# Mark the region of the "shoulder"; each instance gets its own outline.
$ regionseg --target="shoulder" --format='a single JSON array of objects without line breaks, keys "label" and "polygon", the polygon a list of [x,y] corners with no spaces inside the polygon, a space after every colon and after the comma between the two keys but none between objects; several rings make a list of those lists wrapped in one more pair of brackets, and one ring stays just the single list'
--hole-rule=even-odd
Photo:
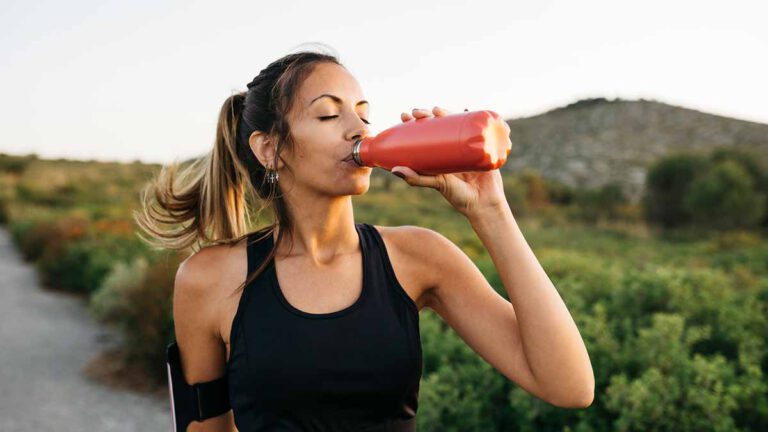
[{"label": "shoulder", "polygon": [[206,247],[194,253],[181,262],[176,273],[176,283],[181,282],[182,289],[189,291],[201,291],[196,294],[201,294],[212,291],[210,287],[215,285],[220,281],[222,276],[228,272],[235,263],[233,259],[237,253],[237,245],[232,246],[228,245],[215,245]]},{"label": "shoulder", "polygon": [[221,299],[224,292],[224,280],[233,276],[227,274],[234,265],[233,257],[237,248],[226,245],[218,245],[204,248],[190,256],[180,263],[175,275],[172,306],[175,336],[181,354],[184,377],[190,383],[206,382],[222,376],[226,370],[226,349],[217,325],[221,307]]},{"label": "shoulder", "polygon": [[[392,226],[386,226],[372,225],[378,230],[382,237],[391,242],[399,247],[404,247],[410,251],[417,252],[423,249],[424,247],[440,241],[444,236],[438,232],[428,228],[414,225]],[[426,244],[421,242],[427,242]]]},{"label": "shoulder", "polygon": [[[212,331],[217,330],[216,318],[218,312],[212,308],[220,303],[216,301],[226,294],[226,289],[230,290],[243,280],[246,272],[245,252],[244,247],[246,242],[242,241],[234,245],[218,245],[206,247],[196,252],[180,263],[175,275],[173,297],[174,321],[186,322],[186,317],[194,317],[196,324]],[[199,319],[208,316],[212,319]]]},{"label": "shoulder", "polygon": [[402,252],[407,254],[412,257],[426,259],[446,247],[456,247],[453,242],[440,233],[431,229],[424,227],[412,225],[396,226],[381,226],[373,225],[387,242],[392,244]]},{"label": "shoulder", "polygon": [[419,287],[419,297],[424,297],[423,304],[429,306],[434,289],[440,283],[440,273],[434,270],[445,265],[445,256],[459,248],[452,241],[440,233],[428,228],[414,225],[394,226],[383,226],[373,225],[379,232],[387,248],[390,259],[397,272],[410,280],[414,280]]}]

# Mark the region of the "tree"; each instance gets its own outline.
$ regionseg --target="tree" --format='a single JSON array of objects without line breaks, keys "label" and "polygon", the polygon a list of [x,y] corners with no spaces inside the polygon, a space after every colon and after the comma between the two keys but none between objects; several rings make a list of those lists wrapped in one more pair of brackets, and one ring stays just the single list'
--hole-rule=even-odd
[{"label": "tree", "polygon": [[[710,159],[715,162],[722,162],[728,160],[734,161],[744,168],[754,180],[755,189],[762,194],[768,195],[768,170],[758,162],[759,158],[753,152],[729,147],[715,149],[710,155]],[[768,201],[766,201],[766,206],[763,218],[761,224],[768,227]]]},{"label": "tree", "polygon": [[684,199],[693,180],[698,174],[706,171],[710,162],[702,156],[692,154],[678,153],[663,158],[649,168],[646,180],[645,193],[642,200],[645,217],[649,222],[657,223],[666,228],[684,225],[692,221],[692,216],[684,204]]},{"label": "tree", "polygon": [[733,160],[727,159],[717,163],[712,170],[705,174],[700,176],[693,181],[683,203],[688,213],[692,215],[693,222],[699,225],[720,229],[748,228],[757,225],[763,218],[766,208],[766,196],[755,189],[754,180],[748,171],[739,164]]}]

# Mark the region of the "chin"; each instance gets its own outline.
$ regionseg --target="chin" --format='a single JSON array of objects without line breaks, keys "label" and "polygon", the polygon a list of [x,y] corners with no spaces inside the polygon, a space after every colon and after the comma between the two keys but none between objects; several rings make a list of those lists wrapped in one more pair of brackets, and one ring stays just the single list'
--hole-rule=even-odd
[{"label": "chin", "polygon": [[345,185],[343,195],[358,195],[366,193],[370,187],[370,176],[360,176],[348,182],[345,182]]}]

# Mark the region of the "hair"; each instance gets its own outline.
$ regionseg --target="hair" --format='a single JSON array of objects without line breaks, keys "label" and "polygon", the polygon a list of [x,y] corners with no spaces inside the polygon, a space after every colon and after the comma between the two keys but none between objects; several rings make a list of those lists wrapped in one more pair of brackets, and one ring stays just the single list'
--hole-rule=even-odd
[{"label": "hair", "polygon": [[[162,166],[159,174],[146,185],[140,194],[141,210],[133,212],[135,221],[148,238],[138,232],[140,238],[155,249],[184,249],[191,246],[194,252],[208,245],[227,244],[231,247],[253,233],[256,242],[272,235],[276,227],[280,227],[274,246],[262,263],[234,292],[238,292],[263,272],[273,258],[279,246],[292,231],[292,218],[277,182],[266,182],[266,170],[250,148],[248,140],[253,131],[262,131],[276,141],[276,150],[271,166],[275,169],[283,151],[294,152],[295,146],[287,120],[301,84],[311,73],[317,64],[328,62],[342,66],[337,55],[323,52],[301,51],[286,55],[268,65],[247,86],[247,90],[234,93],[224,101],[219,113],[214,144],[210,152],[199,158]],[[272,224],[250,234],[251,208],[258,200],[262,203],[256,215],[269,208],[272,214]],[[171,224],[179,226],[167,230],[162,228],[160,224]],[[286,162],[285,169],[293,172]]]}]

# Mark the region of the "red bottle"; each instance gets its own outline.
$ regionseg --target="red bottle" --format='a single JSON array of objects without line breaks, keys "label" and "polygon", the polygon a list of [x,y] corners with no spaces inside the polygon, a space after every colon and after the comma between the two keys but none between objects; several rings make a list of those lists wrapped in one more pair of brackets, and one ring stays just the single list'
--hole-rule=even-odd
[{"label": "red bottle", "polygon": [[355,143],[351,157],[359,166],[378,167],[389,170],[395,166],[406,166],[421,174],[431,175],[445,173],[471,171],[487,171],[499,168],[505,163],[513,145],[509,137],[510,129],[506,122],[495,112],[487,110],[464,112],[437,117],[422,118],[402,123],[381,132],[376,136],[363,138]]}]

